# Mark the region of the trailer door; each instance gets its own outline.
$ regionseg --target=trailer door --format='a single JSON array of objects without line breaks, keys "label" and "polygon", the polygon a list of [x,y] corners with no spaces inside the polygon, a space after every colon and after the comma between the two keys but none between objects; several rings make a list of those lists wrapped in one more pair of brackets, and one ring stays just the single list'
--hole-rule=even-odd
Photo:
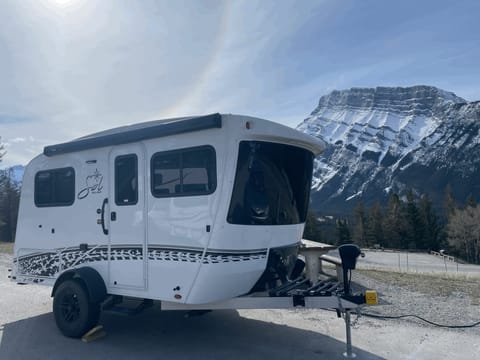
[{"label": "trailer door", "polygon": [[137,144],[129,144],[113,149],[110,154],[110,176],[109,219],[109,249],[110,253],[109,260],[109,286],[114,287],[144,289],[146,284],[146,231],[145,200],[145,153],[143,147]]}]

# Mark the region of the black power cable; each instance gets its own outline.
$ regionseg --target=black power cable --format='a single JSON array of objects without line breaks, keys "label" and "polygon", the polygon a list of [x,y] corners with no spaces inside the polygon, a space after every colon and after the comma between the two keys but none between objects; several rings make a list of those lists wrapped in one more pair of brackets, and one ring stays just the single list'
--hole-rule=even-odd
[{"label": "black power cable", "polygon": [[[407,314],[395,316],[382,315],[360,312],[358,316],[362,316],[379,319],[402,319],[410,317],[415,318],[419,320],[427,323],[433,326],[444,328],[456,329],[467,328],[472,328],[480,325],[480,321],[471,324],[461,325],[449,325],[436,323],[432,321],[426,319],[420,316],[412,314]],[[344,290],[346,294],[350,293],[351,285],[352,272],[352,268],[347,268],[343,265],[344,279]],[[350,245],[341,245],[347,247]],[[341,250],[339,255],[342,255]],[[342,264],[344,261],[342,257]]]},{"label": "black power cable", "polygon": [[432,321],[428,320],[417,315],[411,314],[410,314],[395,316],[379,315],[361,312],[361,316],[364,316],[379,319],[401,319],[409,317],[412,317],[437,327],[457,329],[464,328],[472,328],[480,325],[480,321],[476,322],[472,324],[462,325],[448,325],[436,323]]}]

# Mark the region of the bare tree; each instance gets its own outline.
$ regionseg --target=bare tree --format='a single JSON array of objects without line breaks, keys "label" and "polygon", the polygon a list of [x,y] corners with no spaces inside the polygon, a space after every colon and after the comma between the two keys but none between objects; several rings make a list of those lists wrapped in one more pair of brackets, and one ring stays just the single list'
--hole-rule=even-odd
[{"label": "bare tree", "polygon": [[457,251],[460,256],[464,257],[467,261],[475,263],[480,263],[480,207],[467,206],[465,209],[457,209],[449,218],[448,228],[447,228],[449,244]]}]

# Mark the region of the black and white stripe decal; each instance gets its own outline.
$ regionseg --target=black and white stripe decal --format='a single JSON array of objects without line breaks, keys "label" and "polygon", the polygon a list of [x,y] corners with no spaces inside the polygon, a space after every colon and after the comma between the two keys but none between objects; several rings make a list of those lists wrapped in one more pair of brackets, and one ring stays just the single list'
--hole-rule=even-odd
[{"label": "black and white stripe decal", "polygon": [[[78,265],[93,262],[108,261],[108,246],[103,245],[101,246],[89,246],[89,250],[80,250],[79,247],[59,249],[55,251],[43,252],[30,254],[13,259],[18,267],[18,274],[22,275],[48,277],[53,277],[59,272]],[[149,246],[147,255],[149,261],[168,261],[197,263],[208,264],[214,264],[234,262],[240,262],[266,259],[267,255],[267,249],[249,250],[244,251],[230,250],[211,250],[204,253],[203,249],[197,248],[174,248],[158,246]],[[139,246],[129,245],[119,245],[110,247],[110,261],[135,260],[143,260],[143,248]]]}]

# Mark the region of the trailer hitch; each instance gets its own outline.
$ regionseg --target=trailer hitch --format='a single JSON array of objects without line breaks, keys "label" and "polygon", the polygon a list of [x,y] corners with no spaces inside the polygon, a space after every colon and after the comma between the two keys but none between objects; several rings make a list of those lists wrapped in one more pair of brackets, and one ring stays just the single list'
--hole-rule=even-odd
[{"label": "trailer hitch", "polygon": [[355,269],[357,259],[362,253],[360,249],[357,245],[351,244],[343,244],[338,249],[342,262],[344,291],[345,295],[351,295],[350,283],[348,275],[349,271]]}]

